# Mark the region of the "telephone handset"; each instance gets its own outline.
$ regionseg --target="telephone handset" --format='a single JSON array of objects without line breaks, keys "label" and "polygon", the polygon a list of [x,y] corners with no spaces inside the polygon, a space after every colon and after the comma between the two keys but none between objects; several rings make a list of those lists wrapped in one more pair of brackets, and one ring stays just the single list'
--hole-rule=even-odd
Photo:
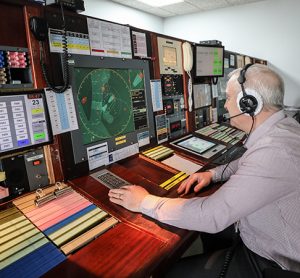
[{"label": "telephone handset", "polygon": [[192,79],[191,72],[193,65],[193,54],[191,44],[187,42],[184,42],[182,45],[183,57],[183,65],[184,69],[187,73],[189,77],[188,84],[188,102],[189,112],[192,112],[193,99],[192,98]]},{"label": "telephone handset", "polygon": [[182,46],[183,51],[183,55],[184,69],[186,72],[190,72],[192,70],[193,64],[193,54],[191,44],[187,42],[184,42]]},{"label": "telephone handset", "polygon": [[62,54],[63,80],[64,84],[62,86],[58,87],[51,84],[48,78],[47,68],[44,57],[44,44],[47,38],[48,30],[48,26],[47,22],[44,18],[36,17],[34,16],[30,18],[30,29],[34,36],[39,42],[40,50],[40,62],[43,76],[47,85],[53,92],[58,93],[64,93],[69,87],[69,77],[68,56],[68,52],[67,37],[66,32],[64,15],[62,5],[61,7],[62,16],[63,22],[62,31]]}]

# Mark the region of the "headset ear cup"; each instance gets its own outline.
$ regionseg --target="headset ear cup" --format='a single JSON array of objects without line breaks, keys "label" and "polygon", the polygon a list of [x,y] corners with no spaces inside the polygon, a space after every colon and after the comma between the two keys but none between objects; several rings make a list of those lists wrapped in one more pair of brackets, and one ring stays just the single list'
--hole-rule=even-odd
[{"label": "headset ear cup", "polygon": [[244,95],[243,91],[239,92],[238,96],[237,97],[237,105],[241,113],[246,113],[244,114],[254,116],[260,113],[263,107],[263,102],[262,98],[255,90],[247,89],[246,91],[246,95]]}]

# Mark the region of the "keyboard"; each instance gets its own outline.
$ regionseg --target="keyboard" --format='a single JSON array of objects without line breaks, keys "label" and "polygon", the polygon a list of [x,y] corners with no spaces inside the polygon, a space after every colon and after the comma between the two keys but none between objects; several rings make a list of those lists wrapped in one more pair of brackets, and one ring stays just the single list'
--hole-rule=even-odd
[{"label": "keyboard", "polygon": [[119,188],[125,185],[129,185],[129,183],[125,180],[119,177],[113,173],[108,170],[104,169],[90,175],[90,176],[94,178],[100,182],[104,185],[111,189],[114,189]]}]

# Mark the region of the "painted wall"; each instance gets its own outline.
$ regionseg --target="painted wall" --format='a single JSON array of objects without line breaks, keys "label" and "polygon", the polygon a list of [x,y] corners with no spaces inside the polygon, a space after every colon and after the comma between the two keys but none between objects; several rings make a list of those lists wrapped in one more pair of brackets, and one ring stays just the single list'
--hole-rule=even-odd
[{"label": "painted wall", "polygon": [[163,19],[157,16],[153,15],[137,10],[124,6],[118,4],[111,1],[101,0],[85,0],[85,11],[83,14],[94,17],[118,23],[124,24],[128,24],[135,27],[159,33],[163,33]]},{"label": "painted wall", "polygon": [[164,33],[176,37],[196,42],[204,40],[216,39],[222,41],[226,49],[245,54],[259,58],[266,59],[271,67],[281,74],[285,82],[286,93],[284,101],[286,105],[300,107],[300,38],[298,26],[300,26],[300,1],[296,0],[269,0],[240,6],[235,6],[227,8],[175,17],[165,19],[164,24]]}]

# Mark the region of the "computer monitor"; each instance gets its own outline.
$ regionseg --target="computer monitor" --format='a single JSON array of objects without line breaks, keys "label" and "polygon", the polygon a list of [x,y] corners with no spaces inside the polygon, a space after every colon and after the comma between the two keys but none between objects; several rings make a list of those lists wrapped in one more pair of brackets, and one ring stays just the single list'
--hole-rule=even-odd
[{"label": "computer monitor", "polygon": [[200,45],[196,45],[195,50],[195,65],[194,74],[196,78],[199,77],[220,77],[224,76],[224,47],[222,46]]},{"label": "computer monitor", "polygon": [[7,155],[12,154],[51,143],[53,139],[50,121],[46,103],[44,91],[40,90],[41,91],[21,92],[15,92],[7,94],[0,94],[0,157]]},{"label": "computer monitor", "polygon": [[102,144],[103,148],[109,153],[120,151],[114,158],[109,161],[110,163],[131,155],[135,145],[135,150],[142,146],[149,144],[151,138],[155,138],[153,119],[153,114],[150,90],[150,83],[149,66],[148,61],[136,60],[127,60],[116,58],[96,58],[91,56],[77,55],[72,55],[71,59],[73,63],[70,68],[73,94],[79,123],[79,129],[71,132],[71,141],[74,164],[80,164],[88,161],[88,151]]}]

